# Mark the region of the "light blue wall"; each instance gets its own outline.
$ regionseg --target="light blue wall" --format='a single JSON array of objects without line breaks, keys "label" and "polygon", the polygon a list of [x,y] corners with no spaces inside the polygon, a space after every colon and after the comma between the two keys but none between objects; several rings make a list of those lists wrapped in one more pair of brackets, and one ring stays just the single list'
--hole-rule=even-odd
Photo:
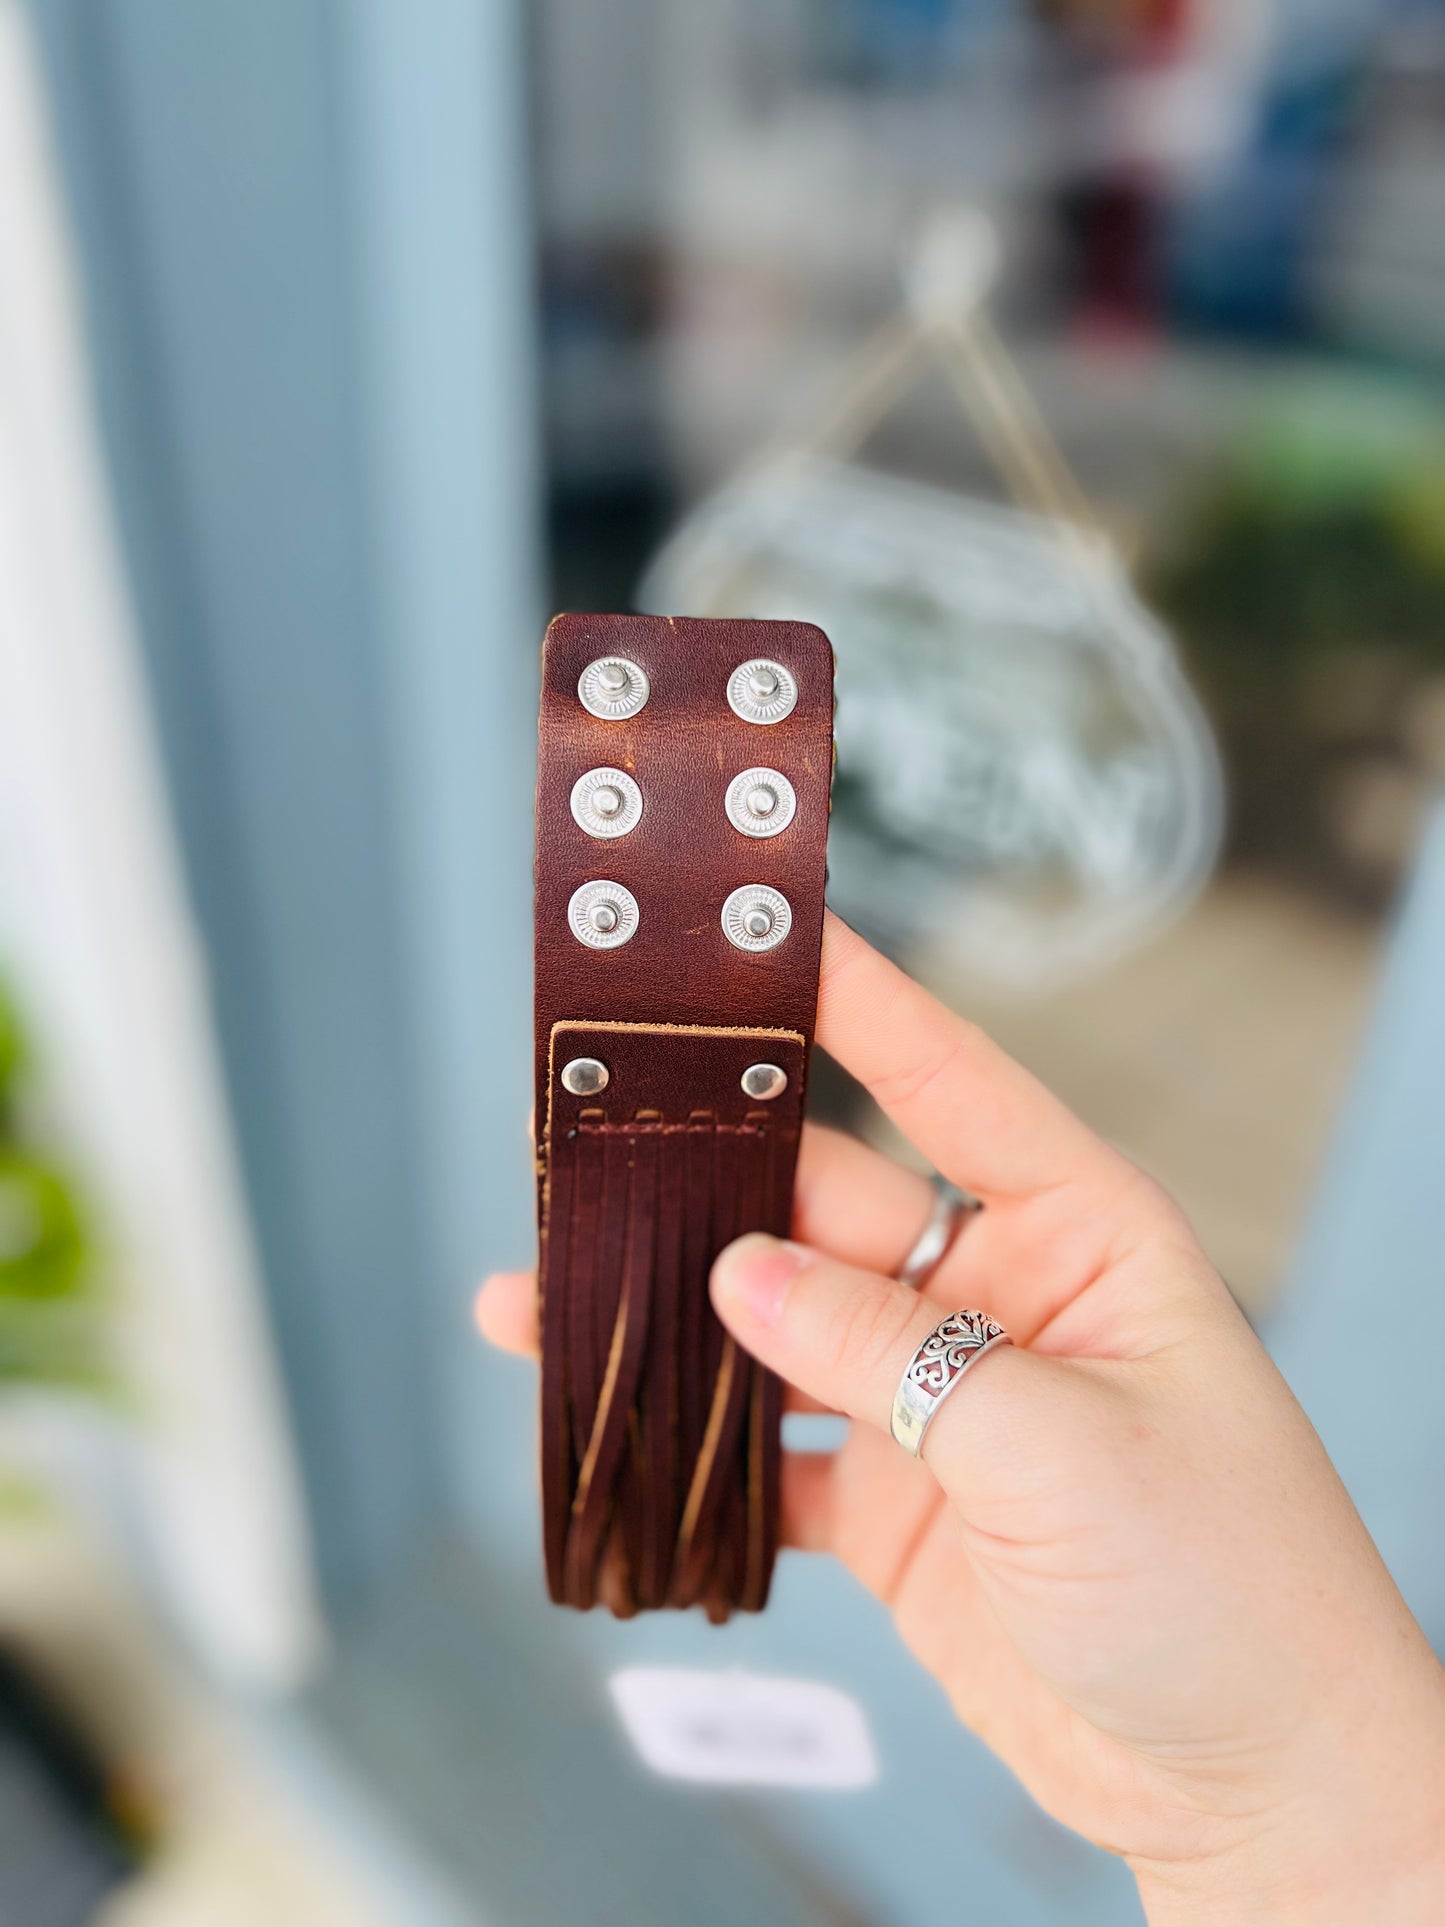
[{"label": "light blue wall", "polygon": [[440,0],[420,12],[404,0],[34,0],[77,230],[115,491],[193,900],[205,940],[237,1129],[304,1466],[315,1538],[332,1603],[364,1602],[460,1512],[483,1519],[489,1493],[513,1487],[472,1420],[499,1400],[464,1322],[472,1276],[527,1249],[524,1014],[527,1002],[531,677],[540,625],[518,11],[505,0]]},{"label": "light blue wall", "polygon": [[469,1320],[472,1291],[489,1265],[530,1263],[534,1245],[531,1162],[525,1131],[530,1086],[531,860],[536,694],[543,612],[522,16],[509,0],[431,0],[422,20],[406,0],[346,0],[339,13],[357,213],[357,291],[381,668],[380,690],[397,778],[400,946],[408,988],[417,1083],[421,1194],[437,1263],[431,1331],[450,1503],[491,1556],[533,1571],[538,1559],[532,1478],[533,1386],[477,1343]]},{"label": "light blue wall", "polygon": [[1409,1602],[1439,1651],[1445,1652],[1445,1202],[1445,809],[1438,808],[1400,918],[1358,1074],[1342,1118],[1271,1342],[1274,1353],[1318,1429]]}]

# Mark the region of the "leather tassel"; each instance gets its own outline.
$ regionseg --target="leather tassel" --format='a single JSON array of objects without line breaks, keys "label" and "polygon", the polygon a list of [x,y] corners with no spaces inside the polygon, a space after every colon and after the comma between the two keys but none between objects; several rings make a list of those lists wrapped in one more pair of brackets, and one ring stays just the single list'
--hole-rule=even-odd
[{"label": "leather tassel", "polygon": [[[611,1307],[610,1329],[600,1317],[578,1321],[591,1329],[593,1347],[587,1385],[574,1387],[574,1422],[587,1430],[587,1444],[579,1463],[566,1558],[566,1588],[570,1602],[585,1609],[596,1601],[599,1563],[604,1541],[612,1527],[618,1470],[628,1438],[628,1427],[646,1355],[656,1222],[656,1143],[627,1131],[614,1134],[599,1126],[605,1135],[604,1186],[598,1230],[599,1266],[594,1278],[593,1309]],[[590,1396],[603,1340],[601,1375],[594,1401]]]},{"label": "leather tassel", "polygon": [[715,1622],[765,1601],[777,1537],[780,1387],[733,1342],[712,1309],[707,1289],[712,1261],[743,1229],[787,1230],[798,1118],[757,1109],[723,1123],[705,1111],[671,1120],[657,1110],[618,1117],[594,1102],[577,1109],[572,1127],[548,1137],[541,1248],[547,1570],[552,1597],[583,1611],[600,1602],[621,1618],[660,1607],[701,1606]]}]

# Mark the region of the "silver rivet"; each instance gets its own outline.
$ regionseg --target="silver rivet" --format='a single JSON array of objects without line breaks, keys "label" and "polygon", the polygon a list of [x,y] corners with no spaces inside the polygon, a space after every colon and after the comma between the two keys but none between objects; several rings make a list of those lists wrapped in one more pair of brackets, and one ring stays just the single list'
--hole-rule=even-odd
[{"label": "silver rivet", "polygon": [[781,721],[792,712],[798,698],[798,686],[792,674],[783,664],[767,659],[753,659],[738,665],[729,676],[726,691],[728,703],[735,713],[744,720],[758,725],[771,725]]},{"label": "silver rivet", "polygon": [[740,1080],[741,1087],[745,1095],[755,1100],[766,1101],[776,1098],[787,1088],[787,1076],[781,1068],[770,1063],[757,1063],[745,1070]]},{"label": "silver rivet", "polygon": [[791,927],[791,906],[781,892],[766,884],[749,884],[741,887],[730,894],[722,908],[721,921],[725,935],[737,949],[758,952],[770,950],[785,939]]},{"label": "silver rivet", "polygon": [[627,943],[636,932],[640,919],[637,901],[626,887],[612,880],[600,879],[582,884],[569,899],[568,918],[571,929],[580,942],[592,949],[612,949]]},{"label": "silver rivet", "polygon": [[561,1081],[566,1090],[576,1096],[591,1096],[599,1093],[606,1088],[610,1080],[610,1074],[606,1065],[599,1060],[587,1057],[581,1057],[568,1062],[561,1071]]},{"label": "silver rivet", "polygon": [[778,771],[761,767],[742,771],[730,784],[725,799],[726,812],[732,825],[746,836],[757,838],[769,838],[780,834],[792,822],[796,808],[796,796],[791,782]]},{"label": "silver rivet", "polygon": [[637,824],[643,814],[643,796],[637,784],[625,771],[608,767],[601,767],[585,772],[573,786],[570,801],[574,821],[589,835],[599,838],[616,838],[627,835]]},{"label": "silver rivet", "polygon": [[602,720],[625,720],[635,715],[645,706],[651,692],[647,675],[636,663],[624,658],[609,656],[593,660],[583,671],[578,683],[579,698],[588,712]]}]

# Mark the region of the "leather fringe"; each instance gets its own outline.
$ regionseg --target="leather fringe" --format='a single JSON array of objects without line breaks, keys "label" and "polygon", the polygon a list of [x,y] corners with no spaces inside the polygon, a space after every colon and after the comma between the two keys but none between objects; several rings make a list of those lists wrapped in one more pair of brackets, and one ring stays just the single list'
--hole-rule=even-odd
[{"label": "leather fringe", "polygon": [[786,1234],[796,1131],[759,1112],[731,1125],[699,1111],[680,1126],[649,1112],[614,1122],[600,1109],[583,1112],[575,1132],[552,1146],[542,1242],[543,1369],[555,1375],[543,1408],[556,1414],[543,1437],[543,1478],[568,1502],[546,1506],[548,1580],[553,1599],[585,1610],[600,1602],[622,1617],[648,1608],[702,1606],[714,1621],[765,1605],[778,1532],[780,1386],[735,1345],[712,1311],[707,1288],[712,1261],[725,1245],[747,1228]]}]

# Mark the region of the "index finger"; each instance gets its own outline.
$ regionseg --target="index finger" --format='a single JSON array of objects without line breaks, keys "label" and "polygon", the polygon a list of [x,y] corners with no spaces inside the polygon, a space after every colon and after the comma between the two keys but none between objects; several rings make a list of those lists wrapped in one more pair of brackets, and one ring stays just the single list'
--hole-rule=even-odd
[{"label": "index finger", "polygon": [[1130,1167],[1033,1076],[998,1047],[979,1028],[946,1007],[828,911],[825,920],[816,1036],[823,1048],[864,1085],[908,1138],[944,1175],[987,1200],[1021,1197],[1065,1184],[1116,1187]]}]

